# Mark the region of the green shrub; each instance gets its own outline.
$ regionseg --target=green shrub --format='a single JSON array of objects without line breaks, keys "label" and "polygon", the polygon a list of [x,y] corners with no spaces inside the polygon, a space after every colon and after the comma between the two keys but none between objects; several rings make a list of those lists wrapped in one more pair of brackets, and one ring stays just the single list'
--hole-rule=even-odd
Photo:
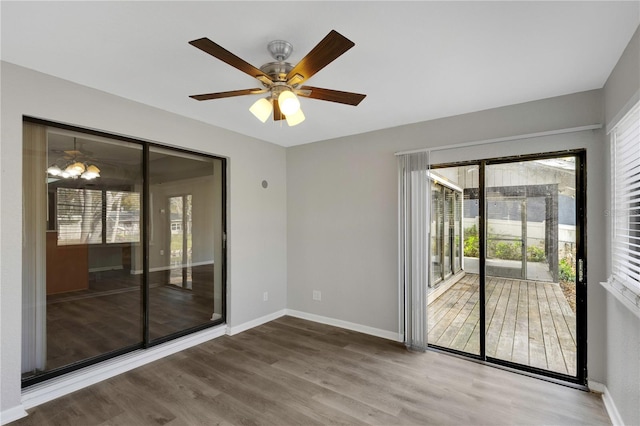
[{"label": "green shrub", "polygon": [[521,242],[514,242],[510,243],[506,242],[497,242],[493,251],[493,257],[500,259],[507,260],[522,260]]},{"label": "green shrub", "polygon": [[465,238],[464,245],[464,257],[479,257],[479,240],[478,236],[470,236]]},{"label": "green shrub", "polygon": [[533,246],[528,246],[527,249],[527,260],[533,262],[544,262],[546,259],[545,252],[544,254],[544,249],[539,247]]},{"label": "green shrub", "polygon": [[562,258],[559,263],[559,277],[561,281],[575,281],[575,269],[572,261],[568,258]]},{"label": "green shrub", "polygon": [[477,229],[475,225],[474,226],[464,229],[464,246],[463,248],[465,257],[479,257],[479,239]]}]

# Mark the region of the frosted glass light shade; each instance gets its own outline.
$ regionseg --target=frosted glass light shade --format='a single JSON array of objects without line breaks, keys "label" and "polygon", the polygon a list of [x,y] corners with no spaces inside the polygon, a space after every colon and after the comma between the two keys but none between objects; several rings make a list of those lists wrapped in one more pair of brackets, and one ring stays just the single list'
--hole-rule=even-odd
[{"label": "frosted glass light shade", "polygon": [[296,112],[292,114],[286,114],[285,118],[289,126],[294,126],[298,124],[299,124],[305,120],[305,117],[302,111],[302,109],[298,108],[297,112]]},{"label": "frosted glass light shade", "polygon": [[261,98],[252,105],[249,109],[251,113],[263,123],[268,119],[272,112],[273,106],[271,102],[266,98]]},{"label": "frosted glass light shade", "polygon": [[88,180],[94,179],[95,178],[100,177],[100,170],[94,165],[89,165],[86,170],[81,176],[81,178]]},{"label": "frosted glass light shade", "polygon": [[281,92],[278,98],[278,102],[280,109],[285,116],[296,113],[300,108],[300,103],[296,95],[292,91],[286,90]]},{"label": "frosted glass light shade", "polygon": [[65,171],[71,176],[78,176],[85,172],[85,168],[83,164],[79,162],[76,162],[66,167]]}]

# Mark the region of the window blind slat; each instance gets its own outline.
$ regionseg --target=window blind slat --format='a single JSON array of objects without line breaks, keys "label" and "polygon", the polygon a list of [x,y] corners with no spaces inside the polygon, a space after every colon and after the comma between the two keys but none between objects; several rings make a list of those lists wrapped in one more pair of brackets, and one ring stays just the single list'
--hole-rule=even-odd
[{"label": "window blind slat", "polygon": [[68,188],[57,188],[56,194],[57,200],[56,206],[57,210],[57,217],[58,245],[89,244],[98,244],[102,242],[102,191]]}]

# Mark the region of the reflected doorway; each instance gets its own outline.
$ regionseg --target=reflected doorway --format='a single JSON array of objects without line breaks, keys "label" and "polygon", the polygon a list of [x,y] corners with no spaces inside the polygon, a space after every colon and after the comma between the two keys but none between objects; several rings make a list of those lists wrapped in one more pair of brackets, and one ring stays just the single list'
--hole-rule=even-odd
[{"label": "reflected doorway", "polygon": [[169,283],[176,286],[186,289],[192,289],[192,225],[192,194],[170,197],[168,200],[168,207],[170,215],[170,244],[169,248],[171,268],[169,272]]}]

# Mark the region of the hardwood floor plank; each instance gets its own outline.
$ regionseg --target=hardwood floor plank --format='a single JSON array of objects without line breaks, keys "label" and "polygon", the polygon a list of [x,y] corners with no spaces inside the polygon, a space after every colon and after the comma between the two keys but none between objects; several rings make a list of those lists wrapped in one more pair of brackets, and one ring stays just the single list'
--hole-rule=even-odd
[{"label": "hardwood floor plank", "polygon": [[298,377],[304,377],[308,380],[325,388],[337,393],[348,396],[362,403],[378,409],[392,416],[398,415],[402,407],[400,401],[387,397],[382,388],[378,388],[368,387],[369,383],[364,383],[358,379],[353,375],[345,374],[342,370],[326,366],[320,367],[295,359],[287,359],[278,361],[274,366]]},{"label": "hardwood floor plank", "polygon": [[[496,307],[496,311],[492,320],[491,327],[487,334],[487,356],[491,356],[502,359],[510,360],[511,358],[513,343],[513,338],[515,327],[515,314],[514,309],[517,304],[517,287],[514,281],[509,280],[505,282],[501,296]],[[489,347],[495,347],[495,353],[490,355]]]},{"label": "hardwood floor plank", "polygon": [[[568,305],[563,295],[561,299],[558,299],[556,289],[560,285],[553,284],[545,285],[545,292],[546,292],[552,319],[562,354],[568,374],[575,375],[577,366],[576,347],[576,343],[567,323],[571,319],[564,316],[561,306],[562,303]],[[572,325],[575,329],[575,316]]]},{"label": "hardwood floor plank", "polygon": [[[476,294],[472,285],[466,282],[462,287],[463,291],[454,305],[442,319],[440,324],[447,324],[443,331],[436,340],[431,343],[445,347],[451,348],[453,339],[454,339],[466,321],[475,303],[473,299],[474,294]],[[437,335],[437,327],[433,329],[433,334]]]},{"label": "hardwood floor plank", "polygon": [[518,288],[518,302],[516,307],[515,328],[515,333],[513,337],[513,349],[511,361],[525,365],[529,365],[529,329],[528,306],[528,287],[532,283],[525,281],[520,281]]},{"label": "hardwood floor plank", "polygon": [[547,356],[544,346],[545,342],[542,330],[542,325],[540,309],[540,303],[542,303],[538,298],[536,283],[535,282],[528,287],[529,335],[529,357],[531,366],[543,369],[548,369]]},{"label": "hardwood floor plank", "polygon": [[554,324],[545,289],[545,284],[539,283],[538,282],[537,289],[538,300],[544,300],[544,303],[540,303],[540,315],[542,326],[542,331],[544,340],[544,344],[549,370],[565,374],[567,374],[567,370]]},{"label": "hardwood floor plank", "polygon": [[353,423],[349,422],[345,424],[357,424],[380,425],[382,426],[387,425],[398,424],[398,418],[376,408],[345,395],[333,391],[325,390],[325,391],[313,397],[314,401],[320,404],[340,412],[349,417],[354,419]]},{"label": "hardwood floor plank", "polygon": [[465,292],[464,283],[461,283],[461,286],[455,286],[445,293],[443,301],[434,307],[433,311],[428,310],[428,320],[427,322],[428,326],[429,340],[436,341],[440,338],[441,334],[445,331],[448,324],[445,319],[443,320],[456,305]]},{"label": "hardwood floor plank", "polygon": [[497,297],[495,305],[491,311],[486,311],[491,313],[486,322],[487,326],[486,335],[486,352],[487,356],[494,357],[496,356],[498,345],[504,322],[504,318],[506,314],[506,310],[511,289],[511,284],[509,281],[502,279],[496,279],[496,287]]}]

